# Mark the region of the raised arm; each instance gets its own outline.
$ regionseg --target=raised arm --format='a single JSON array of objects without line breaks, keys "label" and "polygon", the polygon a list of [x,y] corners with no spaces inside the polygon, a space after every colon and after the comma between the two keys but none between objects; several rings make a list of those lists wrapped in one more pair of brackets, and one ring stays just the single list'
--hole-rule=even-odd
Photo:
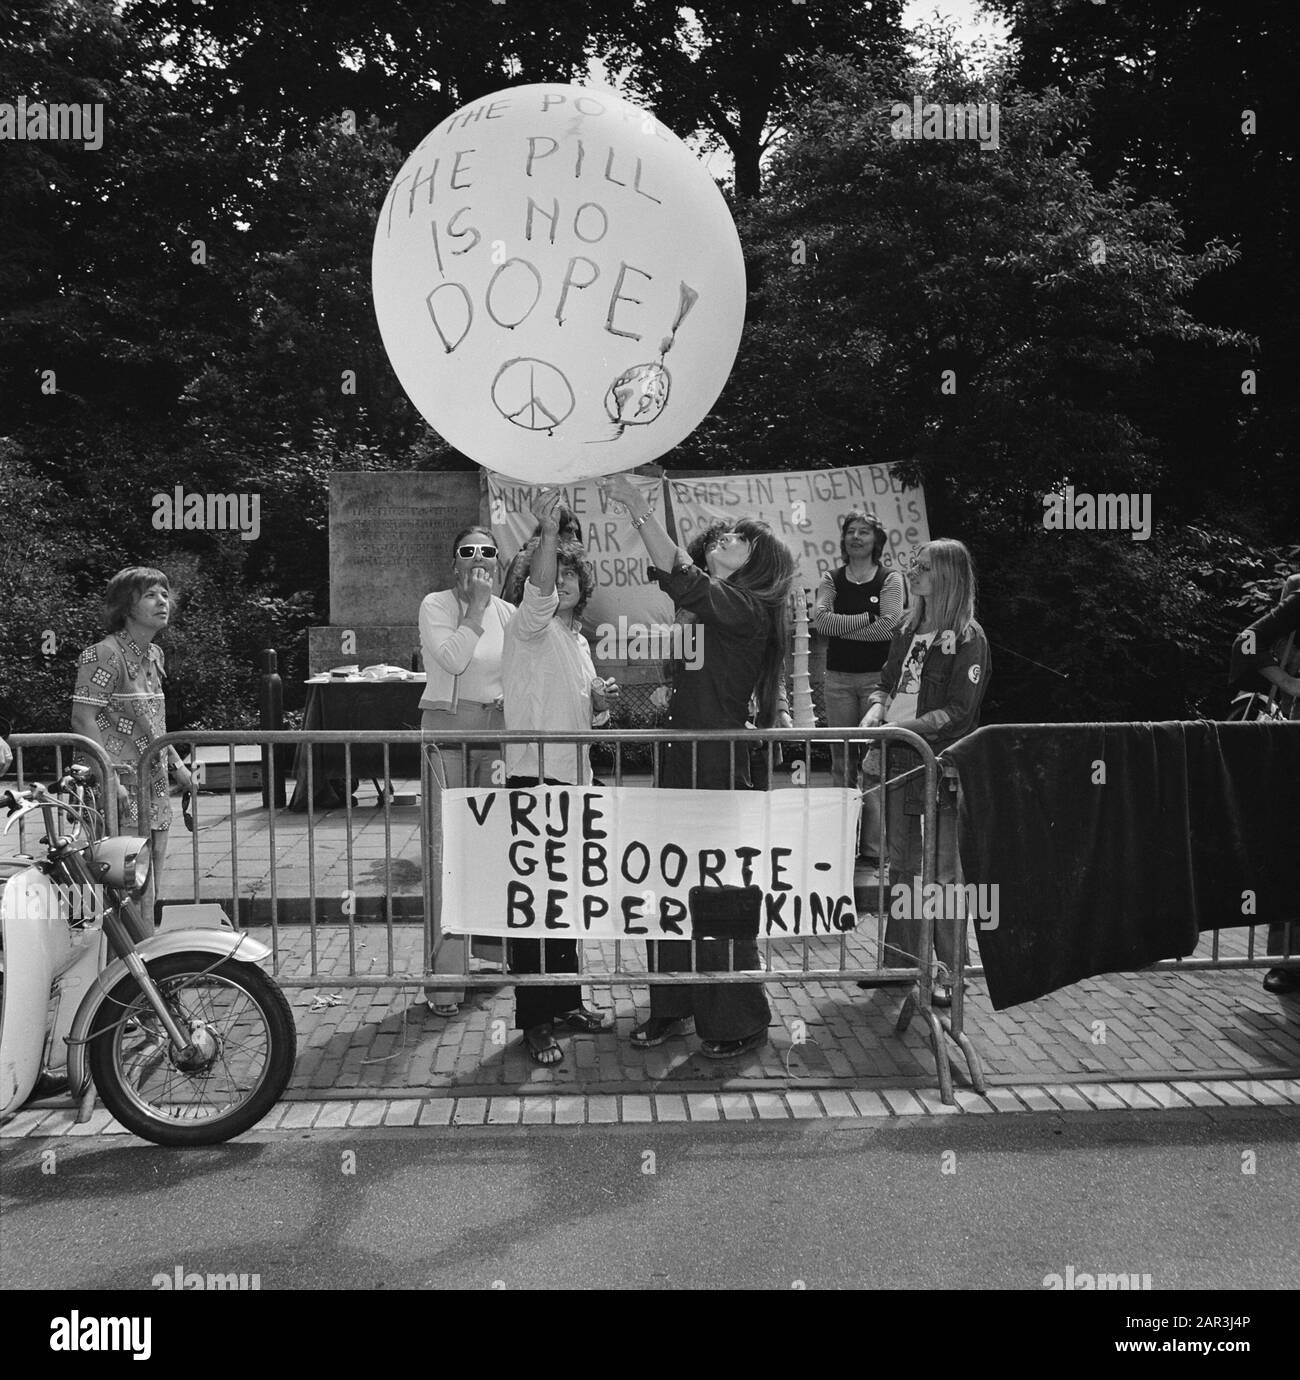
[{"label": "raised arm", "polygon": [[535,497],[530,509],[540,523],[540,539],[532,561],[529,581],[543,597],[547,597],[555,591],[557,570],[558,512],[562,491],[541,489]]},{"label": "raised arm", "polygon": [[630,514],[633,527],[641,538],[653,565],[658,569],[671,573],[676,565],[691,559],[671,538],[655,516],[650,506],[625,474],[617,474],[598,481],[602,491],[612,500],[622,505]]}]

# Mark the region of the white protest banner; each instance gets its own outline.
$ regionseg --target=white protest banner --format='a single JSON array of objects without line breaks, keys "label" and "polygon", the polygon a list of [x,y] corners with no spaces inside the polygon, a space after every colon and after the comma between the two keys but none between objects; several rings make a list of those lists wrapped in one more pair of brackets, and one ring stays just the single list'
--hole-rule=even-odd
[{"label": "white protest banner", "polygon": [[[671,599],[649,578],[650,563],[643,543],[631,525],[630,516],[617,504],[610,502],[594,481],[579,481],[559,486],[563,504],[575,514],[582,526],[586,548],[595,569],[596,589],[584,612],[583,625],[594,645],[602,626],[617,626],[620,614],[631,624],[670,625],[675,614]],[[503,569],[507,568],[519,549],[538,529],[530,507],[541,488],[551,486],[518,484],[489,472],[488,487],[490,521],[500,549]],[[662,521],[662,483],[659,479],[634,475],[629,477]]]},{"label": "white protest banner", "polygon": [[442,928],[447,932],[536,937],[602,939],[690,937],[688,894],[694,886],[758,886],[763,893],[759,936],[774,938],[840,933],[855,926],[853,868],[861,801],[855,789],[821,788],[734,792],[554,786],[515,790],[449,789],[442,794],[443,868]]},{"label": "white protest banner", "polygon": [[375,309],[386,351],[402,386],[422,415],[452,446],[484,466],[522,481],[563,482],[626,470],[655,459],[681,442],[710,410],[728,377],[740,341],[746,298],[744,265],[738,235],[723,196],[702,163],[658,120],[608,88],[541,84],[514,87],[485,96],[453,113],[426,136],[397,174],[379,214],[371,262]]},{"label": "white protest banner", "polygon": [[795,555],[803,585],[814,588],[823,574],[841,564],[840,525],[845,513],[855,508],[876,516],[888,529],[889,541],[882,563],[894,565],[930,538],[923,489],[903,486],[895,477],[893,465],[870,465],[847,468],[783,473],[748,474],[686,479],[667,478],[679,541],[686,546],[694,534],[717,519],[750,517],[764,519]]}]

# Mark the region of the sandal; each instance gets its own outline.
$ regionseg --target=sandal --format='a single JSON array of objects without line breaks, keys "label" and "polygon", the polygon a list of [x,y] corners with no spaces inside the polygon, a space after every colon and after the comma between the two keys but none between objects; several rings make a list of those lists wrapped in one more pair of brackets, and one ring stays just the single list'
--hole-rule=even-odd
[{"label": "sandal", "polygon": [[613,1014],[607,1010],[581,1006],[577,1009],[564,1013],[556,1018],[556,1023],[573,1030],[590,1033],[597,1033],[611,1029],[614,1024]]},{"label": "sandal", "polygon": [[451,1018],[457,1016],[460,1010],[459,1003],[438,1003],[426,997],[426,1005],[429,1011],[436,1016],[443,1018]]},{"label": "sandal", "polygon": [[766,1040],[768,1030],[764,1027],[751,1035],[738,1040],[722,1042],[702,1041],[701,1051],[704,1056],[713,1059],[723,1059],[737,1057],[755,1048]]},{"label": "sandal", "polygon": [[544,1066],[553,1066],[559,1063],[563,1056],[562,1050],[554,1038],[552,1025],[548,1022],[528,1029],[524,1033],[524,1040],[530,1056],[535,1063]]},{"label": "sandal", "polygon": [[640,1048],[649,1048],[662,1044],[671,1037],[688,1033],[686,1027],[690,1017],[672,1018],[656,1018],[652,1017],[635,1028],[631,1033],[629,1038],[631,1043]]}]

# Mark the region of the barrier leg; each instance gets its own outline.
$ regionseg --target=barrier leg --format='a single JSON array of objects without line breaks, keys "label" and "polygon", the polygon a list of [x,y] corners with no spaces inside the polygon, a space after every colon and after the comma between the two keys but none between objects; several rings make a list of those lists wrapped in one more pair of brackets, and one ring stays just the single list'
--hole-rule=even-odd
[{"label": "barrier leg", "polygon": [[917,986],[913,984],[909,989],[905,997],[896,1020],[895,1033],[900,1036],[905,1034],[918,1007],[918,991]]},{"label": "barrier leg", "polygon": [[976,1047],[970,1037],[963,1031],[950,1032],[964,1055],[973,1090],[982,1095],[987,1091],[987,1083]]},{"label": "barrier leg", "polygon": [[930,1008],[926,1013],[939,1082],[941,1102],[948,1105],[955,1105],[952,1075],[944,1028],[936,1012]]}]

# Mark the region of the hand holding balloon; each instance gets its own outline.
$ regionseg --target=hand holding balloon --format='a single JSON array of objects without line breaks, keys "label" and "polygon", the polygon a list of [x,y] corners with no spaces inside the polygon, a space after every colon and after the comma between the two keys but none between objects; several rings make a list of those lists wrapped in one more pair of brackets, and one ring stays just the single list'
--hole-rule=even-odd
[{"label": "hand holding balloon", "polygon": [[621,505],[635,519],[650,513],[649,506],[626,474],[621,473],[604,477],[598,481],[598,487],[610,500]]},{"label": "hand holding balloon", "polygon": [[554,537],[559,531],[559,510],[562,491],[558,489],[541,489],[534,498],[530,510],[539,523],[541,534],[545,537]]}]

